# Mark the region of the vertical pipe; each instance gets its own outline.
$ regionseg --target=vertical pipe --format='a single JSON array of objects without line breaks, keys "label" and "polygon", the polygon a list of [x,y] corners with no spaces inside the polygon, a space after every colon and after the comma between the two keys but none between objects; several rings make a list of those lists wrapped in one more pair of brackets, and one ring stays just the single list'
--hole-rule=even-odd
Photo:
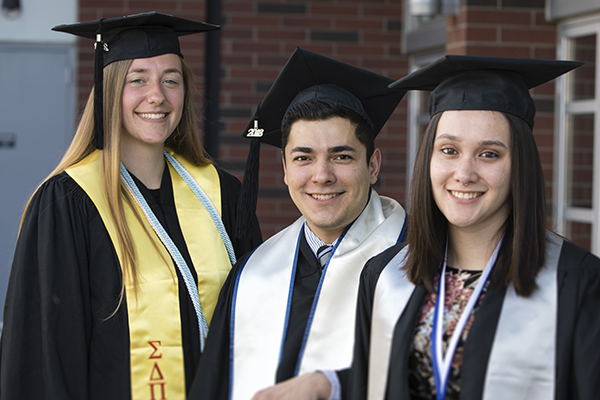
[{"label": "vertical pipe", "polygon": [[[208,153],[214,160],[218,160],[219,152],[219,141],[220,125],[219,118],[220,112],[219,108],[220,88],[220,41],[221,35],[220,31],[214,31],[212,32],[206,32],[205,59],[204,99],[206,103],[204,115],[204,142],[205,148]],[[221,23],[221,0],[206,0],[206,21],[210,23],[220,25]]]}]

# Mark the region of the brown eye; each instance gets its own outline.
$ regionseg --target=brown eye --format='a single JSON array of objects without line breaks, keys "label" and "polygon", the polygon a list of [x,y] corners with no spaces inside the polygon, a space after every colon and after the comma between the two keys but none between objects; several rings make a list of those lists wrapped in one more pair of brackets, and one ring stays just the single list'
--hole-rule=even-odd
[{"label": "brown eye", "polygon": [[442,151],[442,153],[449,155],[453,155],[457,154],[457,151],[455,149],[451,148],[444,148],[440,150]]},{"label": "brown eye", "polygon": [[487,158],[497,158],[498,156],[498,154],[492,151],[486,151],[481,154],[482,157]]}]

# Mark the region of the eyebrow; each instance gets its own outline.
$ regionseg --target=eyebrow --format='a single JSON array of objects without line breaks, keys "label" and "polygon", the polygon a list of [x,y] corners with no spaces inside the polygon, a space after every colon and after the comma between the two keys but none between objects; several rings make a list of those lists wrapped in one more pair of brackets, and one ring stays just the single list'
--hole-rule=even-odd
[{"label": "eyebrow", "polygon": [[[507,148],[506,144],[501,141],[493,140],[485,140],[481,142],[480,141],[480,145],[485,146],[496,146],[504,148]],[[448,139],[448,140],[461,142],[462,140],[459,138],[455,136],[450,134],[444,133],[445,134],[441,134],[435,138],[435,142],[439,139]]]},{"label": "eyebrow", "polygon": [[296,152],[309,154],[314,152],[314,150],[312,148],[303,146],[296,146],[289,151],[292,153],[296,153]]},{"label": "eyebrow", "polygon": [[[136,68],[129,71],[128,70],[128,74],[133,73],[144,73],[148,72],[148,69],[146,68]],[[163,74],[175,73],[182,74],[182,73],[179,69],[175,68],[170,68],[163,71]]]},{"label": "eyebrow", "polygon": [[339,145],[329,148],[328,151],[330,153],[351,152],[357,152],[357,150],[353,147],[349,145]]},{"label": "eyebrow", "polygon": [[[338,145],[332,147],[328,149],[328,154],[332,154],[344,152],[358,152],[354,147],[347,145]],[[308,154],[314,153],[314,149],[310,147],[306,146],[296,146],[289,151],[294,154],[295,152]]]}]

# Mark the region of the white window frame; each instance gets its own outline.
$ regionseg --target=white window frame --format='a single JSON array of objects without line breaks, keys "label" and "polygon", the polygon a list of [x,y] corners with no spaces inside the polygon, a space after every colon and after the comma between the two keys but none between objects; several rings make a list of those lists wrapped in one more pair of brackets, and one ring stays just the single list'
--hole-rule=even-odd
[{"label": "white window frame", "polygon": [[[591,224],[591,250],[595,255],[600,255],[600,106],[600,14],[566,21],[559,25],[559,43],[557,55],[559,59],[568,59],[570,43],[572,39],[596,34],[596,44],[595,99],[590,99],[573,101],[567,98],[568,79],[564,76],[559,79],[556,86],[557,92],[556,121],[554,159],[554,187],[553,194],[555,206],[553,215],[556,231],[568,237],[565,233],[565,226],[567,221]],[[591,113],[594,117],[594,146],[592,208],[569,207],[567,201],[567,166],[568,160],[567,147],[567,116],[572,115],[583,115]]]}]

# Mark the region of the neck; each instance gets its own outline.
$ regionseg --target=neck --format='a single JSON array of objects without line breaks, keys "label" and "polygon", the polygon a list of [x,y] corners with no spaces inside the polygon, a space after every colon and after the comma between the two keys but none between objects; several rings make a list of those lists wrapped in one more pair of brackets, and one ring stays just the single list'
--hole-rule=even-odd
[{"label": "neck", "polygon": [[121,149],[121,161],[126,168],[134,175],[149,189],[159,189],[161,184],[165,164],[163,152],[164,146],[158,146],[138,147],[134,149],[124,144]]},{"label": "neck", "polygon": [[345,227],[341,229],[337,230],[327,230],[317,229],[311,226],[307,220],[306,224],[310,231],[319,239],[327,244],[331,245],[340,236],[343,231]]},{"label": "neck", "polygon": [[448,265],[458,269],[471,270],[484,270],[490,259],[502,236],[503,232],[501,229],[493,230],[488,230],[484,232],[466,232],[454,226],[449,226],[448,235]]}]

